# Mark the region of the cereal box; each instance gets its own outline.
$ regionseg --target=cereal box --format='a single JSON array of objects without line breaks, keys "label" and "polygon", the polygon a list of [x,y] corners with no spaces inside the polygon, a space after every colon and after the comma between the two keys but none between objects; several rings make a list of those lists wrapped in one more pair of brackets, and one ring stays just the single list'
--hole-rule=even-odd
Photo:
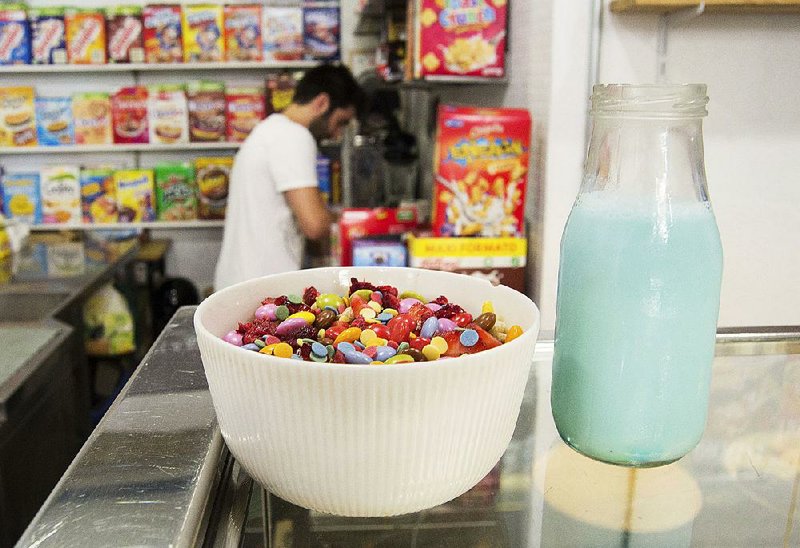
[{"label": "cereal box", "polygon": [[183,62],[183,44],[181,18],[181,7],[177,5],[153,5],[144,7],[143,16],[145,56],[147,63],[178,63]]},{"label": "cereal box", "polygon": [[31,60],[30,28],[26,12],[23,5],[12,4],[0,8],[0,65],[29,64]]},{"label": "cereal box", "polygon": [[225,139],[226,133],[226,108],[225,85],[220,82],[193,81],[187,85],[187,93],[189,117],[189,133],[191,142],[200,142],[221,141]]},{"label": "cereal box", "polygon": [[142,11],[140,6],[119,6],[106,8],[106,33],[108,38],[107,53],[109,63],[143,63],[145,59],[143,33]]},{"label": "cereal box", "polygon": [[259,61],[263,60],[262,22],[262,6],[255,5],[231,5],[225,6],[225,59],[231,61]]},{"label": "cereal box", "polygon": [[83,223],[94,224],[115,223],[118,219],[116,192],[112,169],[83,169],[80,174],[82,214]]},{"label": "cereal box", "polygon": [[157,215],[158,220],[165,221],[189,220],[196,219],[198,214],[197,191],[193,167],[186,164],[156,165],[155,172]]},{"label": "cereal box", "polygon": [[183,9],[183,28],[184,62],[218,62],[223,60],[224,56],[223,24],[224,14],[222,5],[185,5]]},{"label": "cereal box", "polygon": [[435,153],[433,223],[434,234],[441,236],[480,236],[489,237],[522,236],[524,224],[524,205],[530,153],[531,120],[528,111],[521,109],[490,109],[443,106],[439,108]]},{"label": "cereal box", "polygon": [[9,87],[0,89],[0,146],[35,146],[37,142],[35,119],[34,87]]},{"label": "cereal box", "polygon": [[290,73],[283,72],[279,74],[270,74],[266,81],[266,115],[282,111],[292,103],[296,86],[296,81]]},{"label": "cereal box", "polygon": [[136,169],[114,171],[113,177],[117,200],[119,222],[149,222],[155,220],[154,199],[154,175],[152,170]]},{"label": "cereal box", "polygon": [[150,88],[148,97],[149,135],[150,143],[170,144],[175,143],[185,143],[189,141],[188,107],[185,91],[183,87],[179,85],[155,86]]},{"label": "cereal box", "polygon": [[264,34],[264,59],[270,61],[294,61],[303,59],[303,13],[301,7],[288,7],[266,6],[263,10],[264,20],[263,24]]},{"label": "cereal box", "polygon": [[67,52],[68,62],[72,64],[106,64],[106,44],[105,17],[102,11],[94,9],[68,9],[65,14],[65,22],[67,45]]},{"label": "cereal box", "polygon": [[391,238],[360,238],[353,241],[353,266],[394,266],[403,267],[407,265],[407,252],[405,244],[401,241],[399,235]]},{"label": "cereal box", "polygon": [[2,174],[2,192],[3,212],[7,217],[29,224],[38,224],[42,222],[40,191],[40,174],[36,172],[21,172],[15,173],[11,172]]},{"label": "cereal box", "polygon": [[80,175],[78,166],[54,166],[41,169],[40,189],[42,204],[42,216],[44,224],[80,224],[82,217],[80,181]]},{"label": "cereal box", "polygon": [[346,208],[342,210],[338,223],[333,232],[333,262],[343,266],[351,266],[353,262],[353,244],[354,240],[365,237],[404,233],[413,230],[417,225],[416,209],[412,208]]},{"label": "cereal box", "polygon": [[72,101],[70,97],[36,97],[35,101],[36,109],[37,135],[39,144],[43,146],[53,146],[74,144],[74,130],[72,110]]},{"label": "cereal box", "polygon": [[252,130],[265,116],[265,102],[264,89],[259,87],[251,88],[227,88],[226,93],[226,117],[227,137],[229,142],[243,142]]},{"label": "cereal box", "polygon": [[226,210],[230,173],[233,163],[233,158],[227,157],[203,157],[195,160],[195,170],[198,189],[199,208],[197,216],[201,219],[224,219]]},{"label": "cereal box", "polygon": [[113,133],[114,143],[148,143],[149,139],[148,126],[148,89],[142,86],[120,88],[111,98]]},{"label": "cereal box", "polygon": [[340,17],[338,4],[325,3],[308,3],[303,6],[303,24],[304,30],[303,34],[305,54],[305,58],[311,60],[334,61],[339,59],[340,25]]},{"label": "cereal box", "polygon": [[108,93],[80,93],[73,95],[72,102],[73,121],[76,144],[109,144],[113,142],[111,100]]},{"label": "cereal box", "polygon": [[415,77],[465,77],[500,78],[505,75],[506,30],[508,13],[508,0],[421,0],[420,9],[416,19]]},{"label": "cereal box", "polygon": [[59,7],[30,9],[28,13],[31,27],[32,45],[32,64],[65,64],[67,60],[66,39],[64,13],[64,9]]}]

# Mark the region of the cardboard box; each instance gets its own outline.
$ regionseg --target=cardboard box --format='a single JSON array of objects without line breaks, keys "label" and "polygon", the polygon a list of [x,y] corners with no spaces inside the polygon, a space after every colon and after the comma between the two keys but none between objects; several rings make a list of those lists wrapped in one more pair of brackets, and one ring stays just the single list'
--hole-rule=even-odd
[{"label": "cardboard box", "polygon": [[89,93],[74,94],[72,98],[72,110],[75,138],[76,144],[111,144],[113,140],[111,99],[108,93]]},{"label": "cardboard box", "polygon": [[35,93],[33,87],[8,87],[0,89],[0,146],[35,146],[37,142],[37,137],[35,119],[35,106],[34,99]]},{"label": "cardboard box", "polygon": [[3,212],[7,217],[30,225],[42,223],[42,218],[40,192],[40,174],[36,171],[31,172],[7,172],[2,175],[2,194]]},{"label": "cardboard box", "polygon": [[2,9],[0,6],[0,65],[27,64],[31,63],[31,38],[30,28],[25,9],[11,8]]},{"label": "cardboard box", "polygon": [[65,20],[66,29],[68,62],[72,64],[105,64],[107,60],[106,49],[105,17],[103,12],[97,9],[71,9],[66,11]]},{"label": "cardboard box", "polygon": [[513,109],[456,107],[444,105],[439,108],[434,161],[434,191],[432,209],[432,223],[434,234],[440,236],[471,236],[494,237],[522,236],[524,228],[525,199],[530,153],[531,119],[526,109]]},{"label": "cardboard box", "polygon": [[526,289],[527,240],[523,237],[485,238],[412,237],[408,239],[409,266],[413,267],[461,273],[487,279],[493,283],[505,285],[524,293]]},{"label": "cardboard box", "polygon": [[142,13],[141,6],[114,6],[106,9],[106,33],[108,38],[107,53],[109,63],[143,63],[145,59]]},{"label": "cardboard box", "polygon": [[303,15],[301,7],[265,6],[263,10],[263,35],[264,59],[270,61],[295,61],[303,59]]},{"label": "cardboard box", "polygon": [[233,164],[233,157],[200,157],[195,160],[194,168],[198,190],[198,219],[224,219],[226,214],[230,175]]},{"label": "cardboard box", "polygon": [[72,97],[36,97],[35,101],[36,109],[37,135],[39,146],[54,146],[74,144],[74,129],[72,105]]},{"label": "cardboard box", "polygon": [[31,63],[36,64],[65,64],[67,60],[66,37],[64,15],[64,9],[60,7],[51,7],[49,8],[41,8],[29,9],[28,14],[31,27]]},{"label": "cardboard box", "polygon": [[263,87],[228,87],[225,92],[226,108],[226,133],[228,142],[243,142],[252,130],[266,116],[265,93]]},{"label": "cardboard box", "polygon": [[183,41],[181,9],[181,5],[152,5],[144,7],[143,16],[145,57],[147,63],[178,63],[183,62]]},{"label": "cardboard box", "polygon": [[89,224],[116,223],[118,219],[118,207],[115,186],[112,169],[85,169],[80,172],[81,198],[83,217],[83,222]]},{"label": "cardboard box", "polygon": [[119,222],[148,222],[155,221],[154,194],[154,175],[152,170],[138,169],[114,171],[114,177],[118,206]]},{"label": "cardboard box", "polygon": [[263,57],[262,26],[262,6],[255,4],[250,5],[225,5],[225,58],[229,61],[261,61]]},{"label": "cardboard box", "polygon": [[334,265],[351,266],[353,259],[353,241],[359,238],[391,234],[401,234],[413,230],[417,225],[416,210],[412,208],[347,208],[342,210],[338,223],[332,227],[332,245]]},{"label": "cardboard box", "polygon": [[41,172],[40,192],[42,201],[43,224],[80,224],[82,220],[80,174],[78,166],[66,165],[43,168]]},{"label": "cardboard box", "polygon": [[224,21],[223,5],[200,5],[192,4],[183,6],[183,30],[184,62],[219,62],[224,60],[224,41],[223,37]]}]

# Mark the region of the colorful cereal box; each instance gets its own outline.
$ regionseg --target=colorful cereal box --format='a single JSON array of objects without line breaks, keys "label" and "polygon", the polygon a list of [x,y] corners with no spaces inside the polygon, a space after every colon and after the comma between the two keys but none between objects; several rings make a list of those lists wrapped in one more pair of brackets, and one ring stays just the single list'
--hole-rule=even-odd
[{"label": "colorful cereal box", "polygon": [[138,6],[118,6],[106,8],[106,32],[108,39],[107,47],[108,63],[141,63],[145,61],[143,32],[142,9]]},{"label": "colorful cereal box", "polygon": [[145,7],[143,13],[145,55],[147,63],[178,63],[183,62],[183,44],[181,18],[181,7],[177,5],[154,5]]},{"label": "colorful cereal box", "polygon": [[346,208],[341,211],[338,223],[333,232],[333,262],[343,266],[351,266],[353,262],[353,240],[370,236],[395,235],[411,231],[417,226],[417,213],[415,208],[388,208],[380,207],[378,208]]},{"label": "colorful cereal box", "polygon": [[192,81],[187,86],[187,93],[189,117],[189,133],[191,142],[206,142],[221,141],[225,139],[226,131],[226,109],[225,86],[222,82]]},{"label": "colorful cereal box", "polygon": [[67,55],[69,64],[106,64],[106,44],[105,17],[102,11],[95,9],[68,9],[65,14],[65,23],[67,42]]},{"label": "colorful cereal box", "polygon": [[508,0],[421,0],[420,10],[416,20],[415,77],[465,77],[500,78],[505,75],[506,32],[508,12]]},{"label": "colorful cereal box", "polygon": [[261,61],[263,57],[262,24],[262,6],[255,5],[231,5],[225,6],[225,58],[229,61]]},{"label": "colorful cereal box", "polygon": [[218,62],[223,60],[224,56],[223,24],[224,14],[222,5],[185,5],[183,9],[183,28],[184,62]]},{"label": "colorful cereal box", "polygon": [[118,209],[114,179],[114,169],[83,169],[80,174],[82,214],[83,222],[89,224],[96,224],[115,223],[118,219]]},{"label": "colorful cereal box", "polygon": [[172,165],[160,165],[155,167],[155,174],[157,213],[158,220],[166,221],[189,220],[196,219],[198,214],[197,191],[193,167],[186,164],[174,164]]},{"label": "colorful cereal box", "polygon": [[201,219],[224,219],[226,210],[230,173],[233,163],[233,158],[227,157],[203,157],[195,160],[195,170],[198,189],[199,208],[197,216]]},{"label": "colorful cereal box", "polygon": [[0,89],[0,146],[35,146],[37,142],[35,119],[34,88],[30,87],[9,87]]},{"label": "colorful cereal box", "polygon": [[252,130],[265,116],[265,100],[264,89],[259,87],[226,88],[226,105],[227,137],[229,142],[243,142]]},{"label": "colorful cereal box", "polygon": [[59,7],[46,8],[30,9],[28,13],[31,27],[32,42],[31,63],[36,64],[67,64],[66,34],[65,30],[64,9]]},{"label": "colorful cereal box", "polygon": [[43,224],[80,224],[82,217],[80,181],[80,175],[78,166],[64,166],[42,167],[40,184],[41,194]]},{"label": "colorful cereal box", "polygon": [[75,140],[76,144],[109,144],[113,142],[111,98],[108,93],[96,93],[81,93],[73,95],[72,106]]},{"label": "colorful cereal box", "polygon": [[303,59],[303,13],[301,7],[285,7],[267,6],[263,8],[264,50],[264,59],[270,61],[294,61]]},{"label": "colorful cereal box", "polygon": [[113,138],[115,143],[148,143],[149,139],[148,124],[148,89],[143,86],[124,87],[111,96],[113,131]]},{"label": "colorful cereal box", "polygon": [[23,5],[13,4],[0,8],[0,65],[27,64],[31,63],[31,55],[30,28],[26,12]]},{"label": "colorful cereal box", "polygon": [[434,182],[433,229],[437,236],[478,236],[491,237],[522,236],[524,225],[524,206],[530,154],[531,121],[528,111],[521,109],[489,109],[445,106],[439,107],[435,155]]},{"label": "colorful cereal box", "polygon": [[284,72],[279,74],[270,74],[266,81],[266,115],[282,111],[291,104],[293,99],[297,81],[288,73]]},{"label": "colorful cereal box", "polygon": [[340,27],[340,16],[338,4],[322,3],[306,3],[303,8],[304,46],[306,60],[334,61],[339,59]]},{"label": "colorful cereal box", "polygon": [[154,175],[152,170],[136,169],[129,170],[116,170],[113,177],[116,190],[119,222],[149,222],[155,220],[154,197]]},{"label": "colorful cereal box", "polygon": [[38,224],[42,222],[40,190],[40,172],[11,172],[2,174],[2,191],[3,213],[8,217],[29,224]]},{"label": "colorful cereal box", "polygon": [[53,146],[74,144],[74,130],[71,97],[36,97],[35,102],[36,107],[37,137],[40,146]]},{"label": "colorful cereal box", "polygon": [[179,85],[169,85],[167,86],[154,86],[149,88],[148,103],[148,113],[149,139],[150,143],[170,144],[175,143],[185,143],[189,141],[188,109],[186,95],[183,87]]}]

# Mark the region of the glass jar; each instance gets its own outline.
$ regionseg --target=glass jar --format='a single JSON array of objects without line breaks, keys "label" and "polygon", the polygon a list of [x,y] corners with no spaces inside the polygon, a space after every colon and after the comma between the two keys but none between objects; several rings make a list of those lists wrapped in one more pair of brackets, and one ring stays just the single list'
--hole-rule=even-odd
[{"label": "glass jar", "polygon": [[698,444],[705,426],[722,275],[722,251],[718,229],[708,196],[703,155],[702,119],[706,114],[706,85],[595,85],[592,97],[592,132],[584,170],[584,179],[562,235],[558,287],[551,401],[554,419],[562,439],[579,452],[600,461],[629,466],[656,466],[677,460]]}]

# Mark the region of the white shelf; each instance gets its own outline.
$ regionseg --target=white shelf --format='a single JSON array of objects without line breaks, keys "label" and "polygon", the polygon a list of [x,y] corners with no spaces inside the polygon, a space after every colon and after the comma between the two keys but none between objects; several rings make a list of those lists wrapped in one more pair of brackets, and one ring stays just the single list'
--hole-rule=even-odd
[{"label": "white shelf", "polygon": [[224,226],[224,220],[195,220],[193,221],[167,221],[124,223],[94,224],[39,224],[30,226],[32,231],[51,231],[74,230],[115,230],[150,229],[180,229],[219,228]]},{"label": "white shelf", "polygon": [[232,62],[225,62],[165,63],[136,63],[102,64],[12,65],[0,66],[0,73],[75,73],[98,72],[131,72],[135,71],[150,72],[195,71],[287,69],[300,69],[311,68],[319,65],[320,61],[265,62]]},{"label": "white shelf", "polygon": [[96,145],[72,145],[50,146],[18,147],[0,147],[0,154],[38,154],[71,153],[116,152],[147,152],[195,150],[225,150],[238,149],[242,144],[238,142],[204,142],[169,144],[118,144]]}]

